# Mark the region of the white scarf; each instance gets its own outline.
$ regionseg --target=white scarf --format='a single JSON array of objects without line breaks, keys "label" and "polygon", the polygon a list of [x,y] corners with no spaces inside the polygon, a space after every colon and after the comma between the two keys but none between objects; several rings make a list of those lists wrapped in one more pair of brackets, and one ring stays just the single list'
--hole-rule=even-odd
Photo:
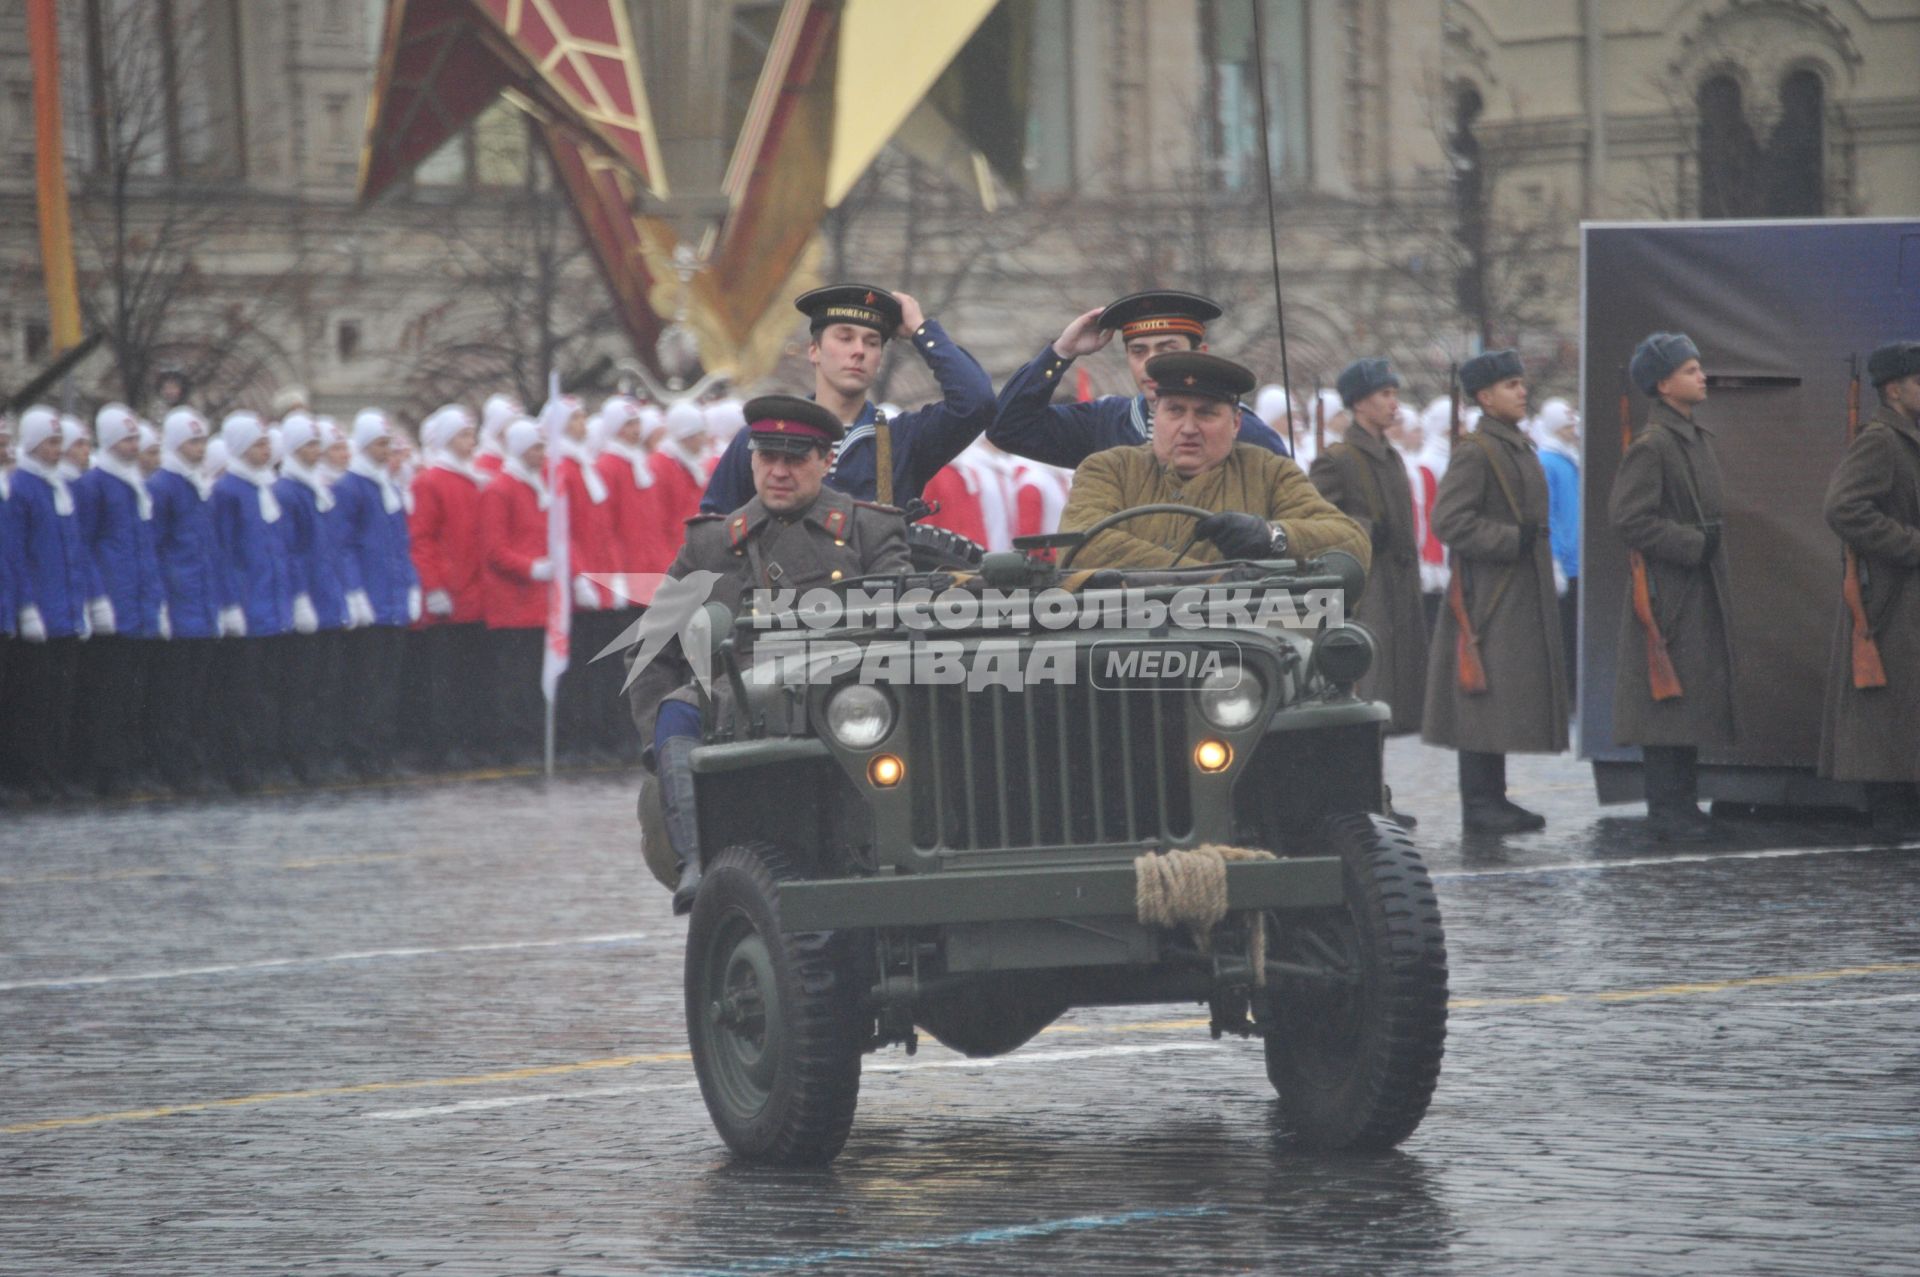
[{"label": "white scarf", "polygon": [[1555,432],[1541,428],[1533,433],[1534,440],[1541,450],[1555,452],[1574,462],[1577,467],[1581,459],[1578,445],[1564,440]]},{"label": "white scarf", "polygon": [[175,452],[164,452],[161,465],[163,470],[188,480],[194,486],[202,501],[208,500],[214,482],[199,467],[190,467]]},{"label": "white scarf", "polygon": [[384,511],[390,515],[397,513],[403,508],[403,497],[384,466],[377,466],[360,453],[355,453],[349,464],[349,471],[373,482],[380,488]]},{"label": "white scarf", "polygon": [[550,504],[550,493],[542,477],[529,469],[516,457],[506,457],[503,462],[502,472],[525,484],[534,490],[538,499],[538,507],[542,510],[548,509]]},{"label": "white scarf", "polygon": [[270,467],[254,468],[239,457],[230,457],[227,472],[232,475],[254,485],[258,493],[260,515],[268,525],[276,522],[281,518],[282,510],[272,490],[272,485],[276,477]]},{"label": "white scarf", "polygon": [[109,451],[98,457],[98,468],[128,486],[135,494],[139,517],[143,521],[152,521],[152,499],[137,463],[122,462]]},{"label": "white scarf", "polygon": [[697,485],[704,487],[709,478],[701,457],[686,450],[678,440],[669,438],[662,443],[660,452],[680,464],[693,479]]},{"label": "white scarf", "polygon": [[471,481],[478,486],[484,486],[488,480],[487,475],[476,467],[471,460],[462,460],[446,449],[439,449],[428,452],[429,468],[438,469],[459,475]]},{"label": "white scarf", "polygon": [[605,450],[624,460],[631,470],[636,488],[643,490],[650,488],[654,482],[654,477],[648,462],[649,454],[642,448],[630,446],[617,439],[610,439],[607,444]]},{"label": "white scarf", "polygon": [[560,450],[562,456],[573,461],[579,469],[590,500],[595,505],[604,504],[608,498],[609,493],[604,480],[584,446],[576,441],[562,438]]},{"label": "white scarf", "polygon": [[30,455],[22,453],[18,460],[18,468],[43,480],[52,488],[56,516],[64,517],[73,516],[75,507],[71,492],[61,471],[65,465],[47,467]]},{"label": "white scarf", "polygon": [[304,466],[295,458],[290,456],[282,465],[285,476],[305,485],[315,494],[317,511],[323,514],[331,510],[335,503],[335,499],[325,478],[315,469]]}]

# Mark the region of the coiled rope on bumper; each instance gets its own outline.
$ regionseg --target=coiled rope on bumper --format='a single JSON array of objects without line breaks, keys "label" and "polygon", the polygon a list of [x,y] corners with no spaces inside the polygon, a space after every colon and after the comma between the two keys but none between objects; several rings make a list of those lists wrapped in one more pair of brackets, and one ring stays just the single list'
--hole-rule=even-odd
[{"label": "coiled rope on bumper", "polygon": [[[1262,850],[1208,844],[1194,848],[1145,853],[1135,859],[1137,920],[1154,927],[1187,927],[1201,952],[1210,950],[1212,930],[1228,913],[1227,863],[1276,859],[1272,853]],[[1250,932],[1249,956],[1255,986],[1264,986],[1266,945],[1264,914]]]}]

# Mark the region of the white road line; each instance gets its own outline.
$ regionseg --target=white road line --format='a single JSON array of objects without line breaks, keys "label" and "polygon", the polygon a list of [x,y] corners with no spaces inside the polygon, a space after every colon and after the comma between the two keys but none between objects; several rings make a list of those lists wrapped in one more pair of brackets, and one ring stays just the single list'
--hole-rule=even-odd
[{"label": "white road line", "polygon": [[36,989],[97,986],[128,982],[145,982],[259,971],[268,971],[327,964],[397,958],[630,943],[645,938],[646,932],[634,932],[587,936],[436,947],[382,949],[189,968],[0,982],[0,992]]},{"label": "white road line", "polygon": [[1438,871],[1431,875],[1435,880],[1451,880],[1502,877],[1534,876],[1558,873],[1593,873],[1620,869],[1739,860],[1755,860],[1879,852],[1920,850],[1920,844],[1881,843],[1828,847],[1786,848],[1710,853],[1702,853],[1530,866],[1516,866],[1479,870]]},{"label": "white road line", "polygon": [[[937,1069],[973,1069],[1045,1065],[1103,1057],[1131,1056],[1176,1051],[1218,1050],[1217,1043],[1184,1041],[1178,1042],[1036,1052],[981,1059],[961,1058],[865,1065],[863,1074],[907,1074]],[[596,1099],[641,1093],[698,1088],[697,1081],[661,1084],[642,1084],[469,1100],[440,1105],[381,1110],[359,1115],[368,1120],[411,1120],[569,1100]]]},{"label": "white road line", "polygon": [[1761,1007],[1794,1008],[1864,1005],[1920,1001],[1920,992],[1859,998],[1837,999],[1813,998],[1768,1001],[1754,1004]]}]

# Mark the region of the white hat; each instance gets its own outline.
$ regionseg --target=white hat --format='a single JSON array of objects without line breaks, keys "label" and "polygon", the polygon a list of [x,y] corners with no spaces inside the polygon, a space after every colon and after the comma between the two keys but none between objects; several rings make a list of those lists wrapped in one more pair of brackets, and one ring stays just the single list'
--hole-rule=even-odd
[{"label": "white hat", "polygon": [[161,442],[160,434],[152,425],[144,421],[139,421],[137,425],[139,444],[139,451],[144,452],[158,448]]},{"label": "white hat", "polygon": [[1345,410],[1345,404],[1337,390],[1329,388],[1323,388],[1318,393],[1323,419],[1330,420],[1335,416]]},{"label": "white hat", "polygon": [[321,433],[317,420],[305,413],[295,412],[284,419],[280,427],[280,443],[287,455],[297,454],[304,446],[320,441]]},{"label": "white hat", "polygon": [[504,432],[504,451],[507,456],[517,460],[529,449],[543,441],[542,428],[534,421],[523,416],[512,422]]},{"label": "white hat", "polygon": [[1556,397],[1547,400],[1541,405],[1535,421],[1537,430],[1543,435],[1556,436],[1559,430],[1578,421],[1577,415],[1568,401],[1563,398]]},{"label": "white hat", "polygon": [[229,461],[229,445],[223,437],[217,436],[209,440],[201,468],[202,474],[213,475],[225,469]]},{"label": "white hat", "polygon": [[586,435],[584,444],[588,452],[596,455],[604,449],[606,437],[606,422],[602,413],[596,412],[589,415],[586,422]]},{"label": "white hat", "polygon": [[358,452],[377,440],[391,436],[391,428],[385,413],[377,408],[364,408],[356,415],[351,435],[351,443],[354,451]]},{"label": "white hat", "polygon": [[271,410],[276,417],[282,417],[297,409],[303,409],[308,406],[310,398],[307,388],[298,384],[289,384],[276,392],[271,401]]},{"label": "white hat", "polygon": [[743,402],[734,398],[724,398],[708,404],[705,409],[707,432],[720,442],[730,441],[733,436],[746,427],[746,421]]},{"label": "white hat", "polygon": [[490,395],[483,405],[481,435],[487,441],[497,441],[508,425],[524,414],[522,406],[513,396],[503,392]]},{"label": "white hat", "polygon": [[659,407],[651,403],[640,405],[639,416],[643,438],[660,428],[664,427],[665,421],[665,416]]},{"label": "white hat", "polygon": [[331,447],[345,439],[335,419],[328,416],[315,417],[315,427],[317,435],[324,447]]},{"label": "white hat", "polygon": [[613,395],[603,402],[599,414],[606,437],[615,436],[628,421],[645,420],[645,411],[635,399],[626,395]]},{"label": "white hat", "polygon": [[61,433],[61,422],[58,414],[50,407],[37,405],[26,410],[19,419],[18,446],[21,454],[30,454],[48,439],[58,437]]},{"label": "white hat", "polygon": [[1280,428],[1287,414],[1288,400],[1285,390],[1280,385],[1268,384],[1259,390],[1255,404],[1255,414],[1270,427]]},{"label": "white hat", "polygon": [[181,406],[170,411],[164,419],[162,427],[162,442],[166,452],[176,452],[183,443],[195,438],[206,439],[209,434],[209,428],[204,418],[195,410],[189,407]]},{"label": "white hat", "polygon": [[99,410],[95,418],[96,436],[102,451],[110,450],[130,435],[137,435],[140,423],[134,413],[123,404],[109,403]]},{"label": "white hat", "polygon": [[223,420],[220,434],[230,458],[244,458],[244,454],[266,434],[265,428],[254,412],[238,411],[230,414]]},{"label": "white hat", "polygon": [[84,422],[79,418],[70,414],[62,414],[59,419],[62,436],[62,447],[63,451],[82,441],[91,441],[91,433]]},{"label": "white hat", "polygon": [[462,430],[473,428],[473,419],[464,407],[451,403],[442,406],[427,417],[421,427],[421,442],[431,452],[443,450],[451,439]]},{"label": "white hat", "polygon": [[699,406],[687,399],[678,399],[668,409],[664,418],[669,436],[677,442],[703,433],[706,429],[706,416]]}]

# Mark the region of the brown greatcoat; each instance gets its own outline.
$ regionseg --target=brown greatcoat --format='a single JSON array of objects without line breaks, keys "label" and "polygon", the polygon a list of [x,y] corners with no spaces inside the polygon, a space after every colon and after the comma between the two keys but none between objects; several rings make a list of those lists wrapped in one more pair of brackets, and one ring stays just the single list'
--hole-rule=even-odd
[{"label": "brown greatcoat", "polygon": [[[1185,480],[1154,457],[1150,444],[1112,448],[1089,456],[1075,472],[1071,494],[1060,521],[1061,531],[1079,531],[1120,510],[1151,504],[1183,503],[1215,512],[1239,511],[1282,524],[1288,534],[1288,557],[1307,558],[1336,548],[1354,554],[1365,567],[1372,557],[1367,537],[1353,521],[1324,499],[1293,461],[1252,444],[1237,443],[1220,465]],[[1174,550],[1191,536],[1197,520],[1184,514],[1151,514],[1123,522],[1090,540],[1075,559],[1075,567],[1168,567],[1174,563]],[[1201,539],[1187,553],[1182,563],[1217,562],[1221,555],[1211,543]]]},{"label": "brown greatcoat", "polygon": [[[1488,690],[1472,694],[1460,688],[1457,669],[1458,626],[1444,603],[1430,650],[1422,738],[1429,743],[1466,752],[1563,752],[1568,746],[1569,702],[1548,528],[1548,487],[1532,441],[1514,425],[1483,415],[1477,430],[1452,447],[1448,470],[1438,489],[1431,518],[1431,530],[1450,550],[1453,574],[1462,580],[1466,610],[1478,636]],[[1536,528],[1530,552],[1524,557],[1519,549],[1522,523]]]},{"label": "brown greatcoat", "polygon": [[1733,745],[1737,735],[1732,689],[1731,597],[1724,535],[1711,563],[1703,562],[1707,539],[1702,525],[1724,520],[1723,482],[1709,430],[1656,399],[1645,425],[1624,455],[1611,490],[1610,526],[1629,549],[1638,549],[1646,559],[1652,607],[1682,690],[1681,696],[1657,703],[1650,693],[1646,635],[1628,601],[1621,609],[1614,702],[1614,737],[1619,744],[1667,746],[1723,747]]},{"label": "brown greatcoat", "polygon": [[[835,489],[823,487],[814,502],[802,513],[788,517],[771,513],[756,496],[730,516],[701,515],[687,521],[685,542],[666,574],[679,581],[700,570],[719,574],[706,600],[724,604],[737,615],[751,591],[804,591],[861,575],[910,572],[911,566],[904,519],[897,509],[858,501]],[[659,705],[670,699],[698,705],[699,695],[677,636],[643,670],[628,689],[630,707],[649,760]],[[729,683],[716,676],[713,687],[717,715],[724,721],[732,700]]]},{"label": "brown greatcoat", "polygon": [[1820,774],[1845,781],[1920,782],[1920,426],[1883,405],[1860,431],[1830,481],[1825,503],[1826,522],[1858,556],[1864,608],[1886,672],[1885,688],[1855,689],[1851,665],[1852,620],[1850,610],[1842,603],[1829,668],[1820,757]]},{"label": "brown greatcoat", "polygon": [[1411,488],[1406,466],[1397,449],[1358,424],[1313,461],[1308,475],[1321,494],[1360,525],[1372,540],[1373,562],[1353,618],[1366,626],[1377,642],[1374,664],[1356,688],[1359,696],[1384,702],[1392,708],[1389,734],[1418,732],[1424,707],[1427,659],[1427,636],[1414,527]]}]

